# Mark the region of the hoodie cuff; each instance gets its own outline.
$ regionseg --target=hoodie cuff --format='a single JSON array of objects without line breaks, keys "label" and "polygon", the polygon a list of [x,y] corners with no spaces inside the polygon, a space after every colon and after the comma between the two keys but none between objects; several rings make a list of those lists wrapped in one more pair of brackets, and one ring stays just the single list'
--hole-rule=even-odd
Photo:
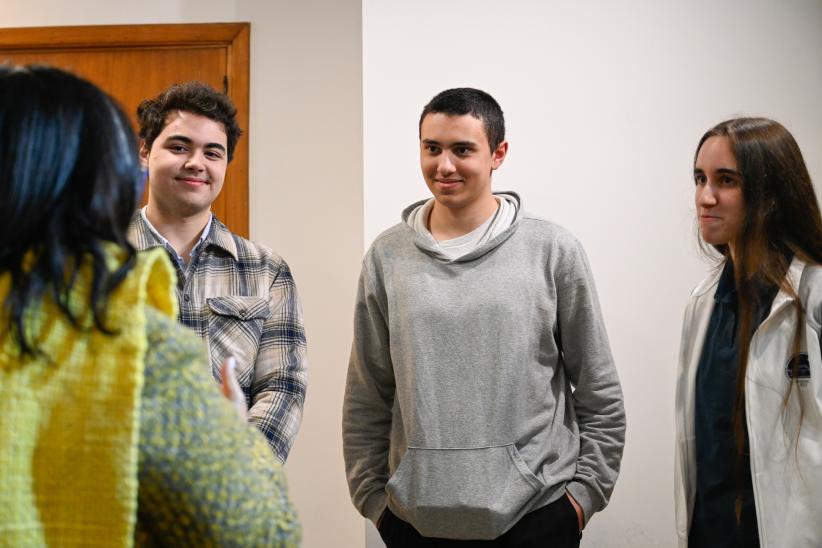
[{"label": "hoodie cuff", "polygon": [[585,527],[595,511],[595,504],[593,494],[585,484],[575,481],[571,481],[566,484],[565,488],[579,505],[582,509],[583,513],[583,527]]},{"label": "hoodie cuff", "polygon": [[365,502],[363,506],[362,512],[365,517],[370,520],[376,525],[379,518],[383,512],[387,504],[387,494],[383,491],[379,491],[370,496]]}]

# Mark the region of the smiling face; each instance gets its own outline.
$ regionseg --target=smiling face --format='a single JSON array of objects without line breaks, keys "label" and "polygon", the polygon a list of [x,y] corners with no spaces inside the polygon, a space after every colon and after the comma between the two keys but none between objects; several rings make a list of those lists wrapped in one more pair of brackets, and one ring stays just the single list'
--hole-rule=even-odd
[{"label": "smiling face", "polygon": [[734,242],[741,228],[745,215],[745,203],[742,188],[743,181],[737,167],[737,162],[729,138],[722,136],[713,136],[704,141],[697,155],[694,169],[695,191],[695,201],[701,234],[705,242],[714,245],[728,244],[733,254]]},{"label": "smiling face", "polygon": [[212,204],[221,190],[227,166],[227,139],[223,124],[201,115],[183,111],[174,111],[168,115],[166,125],[148,150],[143,146],[141,150],[142,163],[148,168],[150,190],[148,207],[152,211],[158,213],[167,220],[184,219],[200,216],[206,217]]},{"label": "smiling face", "polygon": [[495,208],[496,202],[491,193],[491,173],[502,164],[507,152],[508,143],[503,140],[495,150],[491,151],[482,121],[470,115],[448,115],[441,113],[432,113],[425,116],[420,127],[420,147],[421,169],[427,185],[436,200],[435,207],[443,206],[453,210],[482,209],[490,204]]}]

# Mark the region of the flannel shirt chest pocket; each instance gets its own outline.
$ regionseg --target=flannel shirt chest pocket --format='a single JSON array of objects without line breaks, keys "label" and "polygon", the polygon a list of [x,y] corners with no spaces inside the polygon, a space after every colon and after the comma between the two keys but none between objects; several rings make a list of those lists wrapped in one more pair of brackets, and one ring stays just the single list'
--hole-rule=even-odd
[{"label": "flannel shirt chest pocket", "polygon": [[271,312],[266,299],[254,296],[233,296],[210,297],[206,299],[209,313],[208,324],[208,336],[213,372],[217,375],[223,360],[230,355],[237,359],[237,371],[240,384],[245,388],[250,387],[253,379],[253,370],[260,344],[265,322],[270,317]]}]

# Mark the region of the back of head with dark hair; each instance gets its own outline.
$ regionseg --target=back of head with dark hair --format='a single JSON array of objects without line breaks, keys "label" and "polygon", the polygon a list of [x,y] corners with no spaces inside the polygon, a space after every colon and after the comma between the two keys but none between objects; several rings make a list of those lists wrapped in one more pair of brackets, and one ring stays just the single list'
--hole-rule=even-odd
[{"label": "back of head with dark hair", "polygon": [[236,119],[237,110],[228,97],[202,82],[192,81],[173,85],[155,98],[142,101],[137,109],[139,128],[139,136],[143,141],[146,148],[150,149],[157,137],[165,127],[170,113],[177,111],[189,112],[207,117],[212,120],[223,124],[227,138],[227,156],[229,163],[233,158],[233,154],[238,140],[242,133]]},{"label": "back of head with dark hair", "polygon": [[425,106],[420,117],[419,124],[420,130],[424,119],[429,114],[439,113],[452,116],[470,115],[482,121],[485,132],[492,153],[505,138],[505,126],[503,112],[500,106],[494,98],[484,91],[473,88],[452,88],[439,93]]},{"label": "back of head with dark hair", "polygon": [[[142,180],[135,138],[126,117],[112,99],[89,82],[57,69],[39,66],[19,67],[0,66],[0,273],[10,273],[11,285],[4,309],[22,349],[32,351],[24,326],[24,312],[47,292],[76,325],[76,319],[67,302],[67,296],[81,268],[91,266],[91,304],[96,325],[105,331],[103,322],[107,297],[124,277],[133,264],[135,253],[126,238],[127,227],[134,210]],[[112,272],[107,264],[106,242],[112,242],[126,251],[126,261]]]}]

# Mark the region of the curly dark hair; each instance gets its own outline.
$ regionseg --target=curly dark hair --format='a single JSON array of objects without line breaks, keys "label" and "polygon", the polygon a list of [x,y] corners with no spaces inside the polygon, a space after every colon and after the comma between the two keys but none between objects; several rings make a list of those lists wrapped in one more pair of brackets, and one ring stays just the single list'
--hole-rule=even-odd
[{"label": "curly dark hair", "polygon": [[142,101],[137,108],[137,117],[140,128],[139,135],[148,150],[167,124],[169,112],[182,111],[201,115],[223,124],[227,138],[227,156],[229,163],[233,158],[234,149],[242,131],[236,120],[237,109],[226,95],[217,91],[207,84],[197,81],[191,81],[173,85],[156,97]]}]

